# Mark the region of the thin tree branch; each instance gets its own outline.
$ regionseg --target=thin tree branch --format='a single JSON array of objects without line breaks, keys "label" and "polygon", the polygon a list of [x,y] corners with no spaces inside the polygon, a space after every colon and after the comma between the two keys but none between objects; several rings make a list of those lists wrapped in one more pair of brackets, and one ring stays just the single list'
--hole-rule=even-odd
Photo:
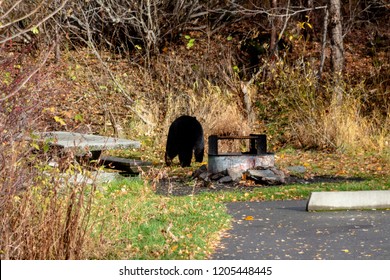
[{"label": "thin tree branch", "polygon": [[287,7],[286,11],[284,24],[280,33],[279,32],[278,41],[281,39],[284,32],[287,27],[287,24],[292,15],[289,15],[288,12],[289,9],[288,8],[290,5],[290,0],[288,0]]},{"label": "thin tree branch", "polygon": [[[88,41],[85,41],[82,37],[81,40],[82,40],[91,47],[92,51],[103,66],[105,71],[110,77],[115,84],[123,95],[130,103],[134,104],[134,101],[127,92],[117,80],[107,64],[104,62],[95,46],[92,36],[90,27],[86,17],[86,28],[88,39]],[[152,123],[145,119],[141,114],[131,107],[127,106],[131,111],[135,114],[145,123],[151,125]]]},{"label": "thin tree branch", "polygon": [[[38,27],[51,18],[63,9],[63,8],[69,0],[64,0],[60,6],[51,13],[45,17],[36,24],[33,27]],[[25,29],[15,34],[0,41],[0,44],[2,44],[27,33],[30,32],[32,27],[30,27],[30,28]]]},{"label": "thin tree branch", "polygon": [[[37,12],[42,6],[44,1],[41,1],[38,6],[33,10],[29,13],[21,17],[4,24],[0,25],[0,29],[3,29],[11,25],[21,21],[31,16]],[[2,19],[4,17],[3,15]]]},{"label": "thin tree branch", "polygon": [[[1,14],[0,19],[2,19],[6,17],[11,11],[15,9],[15,7],[19,5],[22,1],[23,0],[20,0],[18,1],[6,12],[2,15]],[[2,0],[0,3],[1,6],[2,2]]]},{"label": "thin tree branch", "polygon": [[20,82],[18,86],[14,89],[11,92],[11,93],[4,97],[0,99],[1,103],[2,102],[12,97],[18,93],[23,86],[41,69],[45,64],[50,54],[54,47],[54,45],[50,47],[50,48],[47,52],[42,61],[24,80]]}]

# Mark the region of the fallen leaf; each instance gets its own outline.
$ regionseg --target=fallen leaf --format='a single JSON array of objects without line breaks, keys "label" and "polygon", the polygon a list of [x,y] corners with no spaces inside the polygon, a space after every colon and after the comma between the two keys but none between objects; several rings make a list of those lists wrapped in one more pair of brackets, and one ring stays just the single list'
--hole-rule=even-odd
[{"label": "fallen leaf", "polygon": [[243,219],[249,221],[254,220],[254,217],[252,216],[247,216]]}]

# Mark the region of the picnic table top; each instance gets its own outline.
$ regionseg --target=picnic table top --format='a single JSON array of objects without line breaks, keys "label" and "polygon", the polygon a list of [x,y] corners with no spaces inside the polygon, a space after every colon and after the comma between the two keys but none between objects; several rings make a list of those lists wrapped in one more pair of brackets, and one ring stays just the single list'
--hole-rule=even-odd
[{"label": "picnic table top", "polygon": [[36,133],[51,144],[59,146],[65,149],[73,149],[93,151],[97,151],[119,149],[126,149],[131,148],[140,149],[140,142],[133,140],[96,135],[62,131],[53,131],[51,132],[44,132]]}]

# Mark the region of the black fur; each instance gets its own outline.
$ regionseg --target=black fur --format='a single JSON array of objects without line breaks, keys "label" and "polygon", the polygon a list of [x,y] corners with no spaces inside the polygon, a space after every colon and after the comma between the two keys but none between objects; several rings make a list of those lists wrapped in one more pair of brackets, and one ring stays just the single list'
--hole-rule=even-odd
[{"label": "black fur", "polygon": [[196,162],[202,162],[204,154],[204,140],[203,129],[200,123],[196,118],[191,116],[183,115],[176,119],[171,125],[169,129],[168,134],[166,146],[165,159],[167,166],[171,165],[173,159],[178,155],[179,157],[180,165],[183,167],[187,167],[191,165],[193,150],[194,152]]}]

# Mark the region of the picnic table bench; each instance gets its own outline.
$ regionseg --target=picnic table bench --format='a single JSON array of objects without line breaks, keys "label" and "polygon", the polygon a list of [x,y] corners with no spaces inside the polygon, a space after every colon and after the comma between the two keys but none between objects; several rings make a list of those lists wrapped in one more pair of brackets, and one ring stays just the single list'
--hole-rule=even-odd
[{"label": "picnic table bench", "polygon": [[53,131],[51,132],[40,132],[36,134],[52,146],[64,151],[72,151],[77,156],[82,157],[88,154],[90,160],[96,160],[108,167],[132,172],[133,173],[137,173],[137,167],[140,166],[144,167],[152,165],[150,163],[141,161],[139,160],[108,156],[106,157],[101,155],[103,151],[109,150],[128,149],[139,149],[141,146],[140,142],[128,139],[118,138],[96,135],[62,131]]}]

